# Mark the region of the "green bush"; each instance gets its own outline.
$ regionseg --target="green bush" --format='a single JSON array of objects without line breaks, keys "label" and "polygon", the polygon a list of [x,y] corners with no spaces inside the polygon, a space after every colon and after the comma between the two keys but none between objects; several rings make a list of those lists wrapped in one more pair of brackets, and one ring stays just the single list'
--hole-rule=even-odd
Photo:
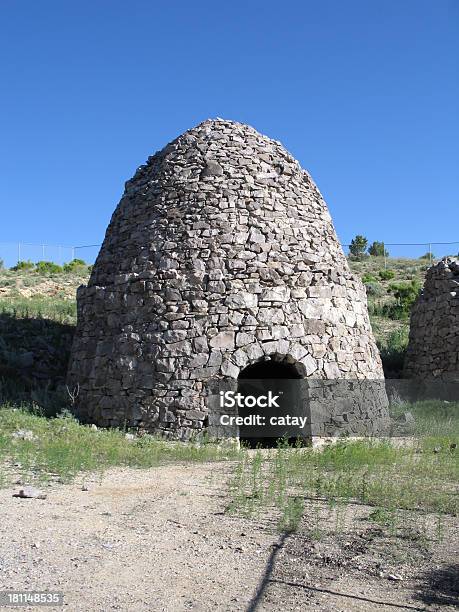
[{"label": "green bush", "polygon": [[408,319],[413,305],[419,294],[421,287],[419,280],[413,280],[409,283],[395,283],[391,284],[388,291],[396,298],[392,302],[376,303],[374,302],[369,304],[369,314],[384,317],[394,320],[404,320]]},{"label": "green bush", "polygon": [[371,273],[367,273],[362,276],[362,281],[364,284],[373,282],[377,282],[377,278],[372,274]]},{"label": "green bush", "polygon": [[81,271],[82,269],[87,267],[87,265],[85,261],[81,259],[75,258],[69,262],[64,264],[63,268],[64,272],[66,272]]},{"label": "green bush", "polygon": [[421,260],[425,260],[426,259],[428,260],[435,259],[435,255],[433,253],[429,252],[428,252],[418,258]]},{"label": "green bush", "polygon": [[395,320],[403,320],[409,317],[411,309],[419,294],[421,287],[419,280],[415,279],[408,283],[394,283],[389,286],[389,292],[395,297],[394,301],[381,304],[375,303],[369,305],[369,310],[370,314],[389,318]]},{"label": "green bush", "polygon": [[11,270],[15,271],[30,270],[34,268],[35,267],[33,263],[29,260],[25,261],[18,261],[16,265],[11,268]]},{"label": "green bush", "polygon": [[415,279],[408,283],[394,283],[390,285],[389,289],[393,294],[399,306],[409,313],[421,290],[421,283]]},{"label": "green bush", "polygon": [[370,315],[375,316],[388,318],[392,319],[396,319],[403,318],[394,314],[395,302],[387,303],[389,302],[377,302],[373,301],[368,303],[368,310]]},{"label": "green bush", "polygon": [[385,270],[380,270],[379,272],[379,276],[381,280],[390,280],[394,278],[395,276],[395,272],[392,270],[389,269]]},{"label": "green bush", "polygon": [[62,272],[63,270],[62,266],[49,261],[38,261],[35,265],[36,271],[40,273],[51,274]]}]

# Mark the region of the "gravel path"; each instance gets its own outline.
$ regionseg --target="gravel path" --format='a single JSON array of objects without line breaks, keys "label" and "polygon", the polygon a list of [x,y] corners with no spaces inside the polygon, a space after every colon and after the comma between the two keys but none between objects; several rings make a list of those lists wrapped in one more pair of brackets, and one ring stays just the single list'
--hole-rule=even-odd
[{"label": "gravel path", "polygon": [[107,473],[100,483],[88,483],[88,491],[81,491],[81,484],[62,485],[47,489],[47,500],[13,498],[10,490],[0,490],[1,508],[0,581],[2,590],[57,590],[65,593],[65,609],[78,611],[133,610],[240,610],[247,606],[262,574],[271,545],[277,540],[277,534],[252,525],[249,533],[241,520],[223,513],[224,501],[221,496],[221,482],[226,476],[221,466],[200,464],[161,467],[148,470],[116,469]]}]

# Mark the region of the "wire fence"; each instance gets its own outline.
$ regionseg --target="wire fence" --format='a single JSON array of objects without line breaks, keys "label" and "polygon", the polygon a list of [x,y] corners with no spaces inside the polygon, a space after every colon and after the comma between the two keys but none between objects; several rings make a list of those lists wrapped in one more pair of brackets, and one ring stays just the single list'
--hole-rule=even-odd
[{"label": "wire fence", "polygon": [[20,242],[0,242],[0,259],[5,267],[11,267],[15,265],[20,261],[29,261],[35,263],[39,261],[49,261],[61,265],[74,259],[83,259],[86,263],[90,264],[94,263],[100,248],[101,244],[77,245],[60,245],[45,243],[35,243],[19,241]]},{"label": "wire fence", "polygon": [[[94,263],[100,248],[101,244],[67,245],[59,245],[44,243],[33,243],[20,241],[18,242],[0,242],[0,259],[5,267],[12,267],[19,261],[30,261],[34,263],[38,261],[50,261],[61,265],[76,258],[84,260],[88,264]],[[399,243],[382,242],[382,255],[375,257],[387,268],[390,259],[423,259],[430,263],[440,259],[445,256],[457,256],[459,252],[459,242],[439,242],[432,241],[428,242]],[[349,254],[350,244],[342,244],[345,253]],[[366,252],[365,258],[375,258]]]},{"label": "wire fence", "polygon": [[[364,254],[364,258],[376,259],[380,262],[383,262],[384,268],[387,268],[391,259],[414,259],[423,260],[431,264],[435,261],[437,261],[446,256],[451,256],[455,257],[459,256],[459,242],[432,242],[401,243],[381,242],[380,255],[371,255],[367,250]],[[352,244],[341,244],[347,255],[351,254],[350,249]]]}]

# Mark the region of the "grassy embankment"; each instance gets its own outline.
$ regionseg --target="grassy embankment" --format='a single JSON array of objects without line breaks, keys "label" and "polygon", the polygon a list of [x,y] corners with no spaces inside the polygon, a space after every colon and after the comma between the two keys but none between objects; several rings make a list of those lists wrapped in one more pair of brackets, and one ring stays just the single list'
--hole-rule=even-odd
[{"label": "grassy embankment", "polygon": [[[377,257],[369,257],[359,260],[349,260],[352,271],[359,275],[363,281],[367,291],[369,312],[373,330],[384,364],[386,376],[391,377],[399,377],[403,365],[403,361],[408,341],[409,327],[409,313],[412,302],[423,283],[425,273],[429,266],[429,261],[424,259],[389,258]],[[403,288],[408,288],[408,295],[404,296]]]}]

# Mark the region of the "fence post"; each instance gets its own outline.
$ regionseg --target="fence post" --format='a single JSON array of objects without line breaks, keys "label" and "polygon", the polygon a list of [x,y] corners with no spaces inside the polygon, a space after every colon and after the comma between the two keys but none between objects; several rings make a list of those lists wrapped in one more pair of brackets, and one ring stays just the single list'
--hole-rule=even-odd
[{"label": "fence post", "polygon": [[75,248],[76,247],[72,246],[72,251],[71,249],[72,257],[72,262],[75,258]]},{"label": "fence post", "polygon": [[386,271],[387,267],[387,262],[386,253],[385,244],[383,241],[383,248],[384,264],[384,268]]},{"label": "fence post", "polygon": [[42,258],[44,262],[45,259],[45,246],[43,243],[42,248]]},{"label": "fence post", "polygon": [[18,243],[18,264],[21,260],[21,245],[22,244]]},{"label": "fence post", "polygon": [[429,245],[429,263],[432,264],[432,246],[430,242]]}]

